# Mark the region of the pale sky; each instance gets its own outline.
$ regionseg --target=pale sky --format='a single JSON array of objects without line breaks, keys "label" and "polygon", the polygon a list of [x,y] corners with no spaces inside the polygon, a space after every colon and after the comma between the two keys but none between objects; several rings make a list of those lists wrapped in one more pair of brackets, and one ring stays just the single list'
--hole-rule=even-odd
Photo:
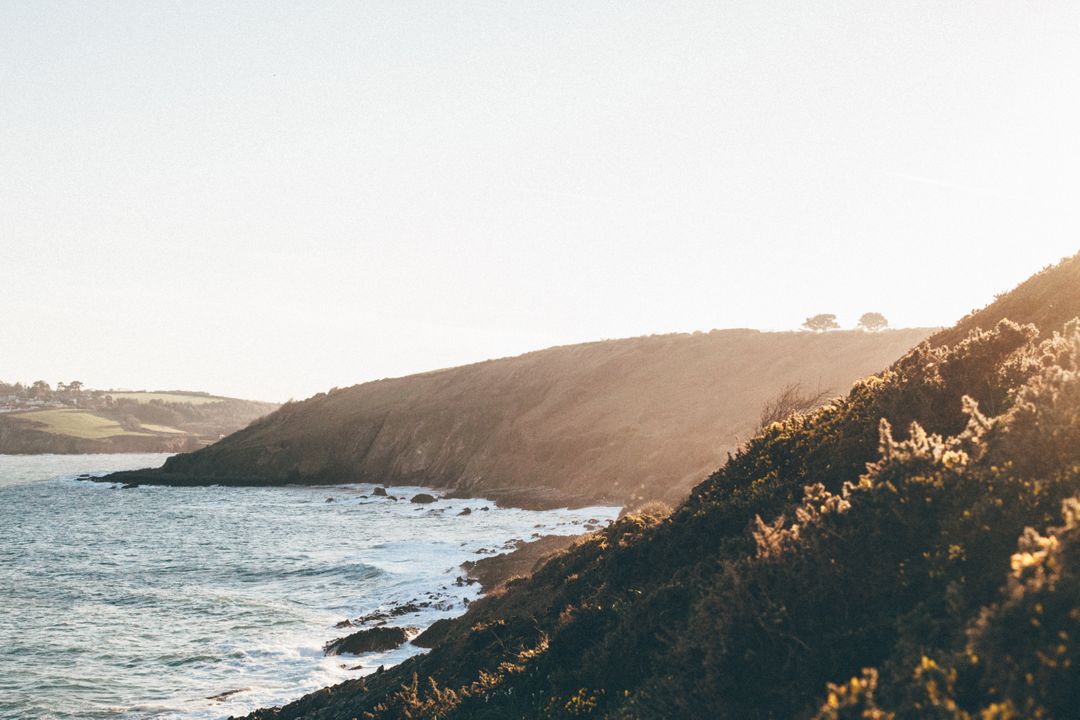
[{"label": "pale sky", "polygon": [[663,332],[732,327],[794,330],[809,313],[834,312],[847,327],[865,310],[881,311],[896,325],[946,325],[1080,246],[1080,10],[1076,2],[589,2],[62,2],[1,0],[0,5],[0,380],[82,380],[92,387],[183,388],[279,401],[353,383],[574,342]]}]

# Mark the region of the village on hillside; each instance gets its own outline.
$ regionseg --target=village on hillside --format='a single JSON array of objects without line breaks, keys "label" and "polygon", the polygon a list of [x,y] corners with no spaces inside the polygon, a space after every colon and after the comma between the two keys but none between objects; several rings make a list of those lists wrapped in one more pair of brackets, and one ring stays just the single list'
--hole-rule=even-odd
[{"label": "village on hillside", "polygon": [[[82,381],[58,382],[55,387],[43,380],[38,380],[28,385],[20,382],[10,383],[0,380],[0,414],[45,409],[75,408],[92,411],[114,409],[135,397],[143,397],[151,401],[155,399],[169,403],[173,393],[146,393],[127,391],[87,389]],[[175,402],[189,403],[194,399],[202,401],[224,400],[205,393],[185,391],[175,394]]]},{"label": "village on hillside", "polygon": [[53,408],[75,407],[89,409],[109,407],[115,403],[113,397],[105,391],[84,389],[84,384],[78,380],[68,383],[58,382],[55,389],[47,381],[39,380],[29,385],[0,381],[0,413],[5,413]]}]

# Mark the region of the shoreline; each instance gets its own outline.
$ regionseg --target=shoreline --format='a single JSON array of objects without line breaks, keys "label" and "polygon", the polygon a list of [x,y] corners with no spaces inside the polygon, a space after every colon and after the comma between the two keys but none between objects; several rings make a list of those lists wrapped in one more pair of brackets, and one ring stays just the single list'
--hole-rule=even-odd
[{"label": "shoreline", "polygon": [[[385,599],[372,609],[357,615],[342,615],[332,631],[314,628],[307,646],[322,647],[323,653],[316,664],[331,657],[340,668],[360,673],[327,684],[319,688],[302,688],[275,701],[257,700],[243,708],[231,708],[245,717],[272,707],[296,702],[300,698],[345,683],[371,681],[382,673],[429,652],[438,640],[438,631],[457,621],[475,602],[488,597],[503,583],[530,572],[541,562],[576,543],[585,535],[614,520],[619,505],[596,506],[595,518],[587,514],[565,520],[572,523],[567,534],[554,534],[555,522],[548,522],[549,530],[539,536],[529,530],[540,528],[530,523],[517,528],[499,544],[476,549],[475,559],[464,560],[447,576],[443,588],[433,585],[426,592]],[[322,483],[261,483],[231,486],[250,488],[269,487],[320,488],[327,492],[326,502],[343,500],[334,490],[348,490],[373,500],[381,495],[380,489],[393,496],[396,487],[407,491],[396,494],[395,506],[414,505],[428,513],[445,509],[447,519],[467,520],[469,515],[483,514],[497,504],[489,498],[462,498],[441,488],[414,485],[402,486],[343,483],[329,485]],[[364,636],[399,627],[406,635],[392,647],[383,647],[361,652],[336,653],[328,650],[353,636]],[[137,475],[140,470],[102,475],[83,475],[72,480],[117,488],[136,489],[140,484],[155,487],[228,487],[221,484],[203,483],[180,486],[169,483],[121,483],[130,473]],[[207,685],[204,697],[215,703],[243,703],[244,689]],[[413,502],[419,494],[432,494],[435,502]],[[468,514],[460,507],[463,500],[471,500]],[[446,585],[457,585],[459,590],[446,593]],[[517,510],[530,512],[535,509],[517,506]],[[462,588],[475,585],[473,594]],[[556,510],[573,510],[560,505]]]},{"label": "shoreline", "polygon": [[[286,705],[290,705],[312,695],[324,693],[343,686],[356,686],[378,680],[384,673],[430,652],[439,642],[450,627],[468,612],[471,605],[493,595],[500,587],[536,570],[540,565],[577,544],[581,539],[615,522],[613,517],[605,522],[591,517],[578,527],[582,532],[563,535],[549,534],[530,539],[510,538],[502,546],[504,552],[482,556],[476,560],[467,560],[456,567],[463,572],[454,581],[454,585],[479,585],[481,591],[472,599],[466,598],[454,614],[436,619],[422,627],[387,624],[391,619],[408,616],[422,606],[434,603],[413,599],[400,603],[387,603],[387,607],[356,618],[347,618],[334,625],[343,634],[323,644],[325,656],[337,656],[347,663],[356,663],[350,670],[364,670],[363,674],[286,700],[280,705],[255,707],[242,716],[228,716],[228,720],[240,720],[262,716]],[[393,647],[355,653],[338,653],[332,648],[344,646],[356,636],[370,637],[390,628],[404,630],[401,641]],[[392,652],[409,645],[417,650],[391,664],[380,663],[376,668],[362,659],[374,655],[381,659],[383,650]],[[491,498],[473,496],[461,497],[445,493],[435,496],[435,501],[465,499],[483,501]],[[412,485],[408,486],[386,484],[374,486],[390,491],[395,487],[423,488],[440,494],[443,489]],[[298,483],[280,483],[286,485],[331,487],[335,486]],[[589,507],[625,510],[620,506],[584,505]],[[403,496],[398,501],[415,502]],[[547,509],[573,509],[562,506]],[[158,486],[170,486],[159,482]],[[350,483],[354,485],[371,483]]]},{"label": "shoreline", "polygon": [[[587,530],[582,533],[560,536],[549,535],[529,541],[507,541],[517,545],[514,549],[474,561],[467,561],[458,567],[465,572],[466,584],[480,584],[481,592],[471,601],[467,601],[460,613],[436,620],[422,628],[407,628],[408,635],[398,648],[411,645],[419,650],[392,664],[381,664],[374,670],[319,689],[290,698],[279,705],[260,706],[249,710],[243,715],[229,715],[226,720],[250,720],[275,717],[278,709],[345,688],[361,689],[374,686],[393,676],[392,670],[408,662],[413,662],[430,652],[468,611],[472,603],[491,597],[502,587],[522,576],[521,569],[528,567],[530,573],[554,556],[572,547],[595,530]],[[361,660],[372,652],[340,656],[358,664],[353,669],[368,669]],[[329,648],[346,640],[354,634],[350,634],[328,642],[324,647]],[[379,615],[392,616],[403,606],[398,605]],[[367,626],[366,631],[377,631],[388,626],[376,624]]]},{"label": "shoreline", "polygon": [[396,487],[421,487],[438,492],[440,496],[449,499],[488,501],[500,508],[512,508],[536,511],[593,507],[616,507],[623,508],[627,505],[617,498],[606,496],[594,496],[564,492],[548,487],[519,488],[515,487],[484,488],[477,492],[471,492],[459,487],[441,487],[418,482],[374,482],[365,479],[312,476],[268,479],[254,476],[210,477],[161,472],[159,468],[115,472],[85,479],[93,482],[114,483],[131,486],[204,487],[282,487],[295,486],[312,487],[323,486],[328,487],[364,484],[384,487],[388,489]]}]

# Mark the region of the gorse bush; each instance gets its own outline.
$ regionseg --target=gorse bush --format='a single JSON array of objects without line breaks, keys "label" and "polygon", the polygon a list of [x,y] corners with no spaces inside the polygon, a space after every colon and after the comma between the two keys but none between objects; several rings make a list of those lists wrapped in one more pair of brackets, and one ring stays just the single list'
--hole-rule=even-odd
[{"label": "gorse bush", "polygon": [[475,603],[431,653],[373,679],[362,692],[334,693],[280,710],[279,717],[567,718],[922,718],[1075,718],[1080,702],[1080,349],[1080,321],[1041,334],[1037,327],[1003,320],[990,330],[973,330],[949,347],[919,346],[888,370],[857,383],[848,395],[817,411],[769,424],[669,516],[656,512],[631,513],[555,559],[505,593]]}]

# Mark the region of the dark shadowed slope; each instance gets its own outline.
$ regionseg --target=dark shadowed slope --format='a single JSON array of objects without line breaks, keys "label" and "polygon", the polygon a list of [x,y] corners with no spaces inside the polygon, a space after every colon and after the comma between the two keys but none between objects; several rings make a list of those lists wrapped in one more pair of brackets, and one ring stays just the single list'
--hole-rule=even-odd
[{"label": "dark shadowed slope", "polygon": [[183,483],[381,482],[421,484],[483,494],[514,503],[543,505],[598,501],[628,502],[646,498],[682,499],[696,480],[723,462],[728,451],[753,434],[763,404],[789,382],[844,393],[855,379],[894,360],[931,333],[927,329],[909,329],[880,332],[766,333],[749,330],[654,336],[559,347],[515,357],[346,388],[287,405],[252,426],[198,452],[172,458],[160,472],[125,474],[124,481]]},{"label": "dark shadowed slope", "polygon": [[[1060,316],[1080,315],[1080,302],[1046,320],[1042,307],[1009,297],[1021,324],[1005,321],[947,347],[920,346],[880,374],[859,382],[848,396],[819,411],[771,425],[707,480],[669,517],[651,509],[631,514],[547,562],[530,578],[514,581],[441,627],[432,651],[389,670],[309,695],[283,708],[260,711],[251,718],[278,720],[580,718],[638,719],[675,718],[952,719],[1075,718],[1080,699],[1080,322],[1059,323]],[[1075,258],[1016,291],[1045,299],[1040,286],[1069,288]],[[997,317],[1002,305],[985,310],[984,317]]]}]

